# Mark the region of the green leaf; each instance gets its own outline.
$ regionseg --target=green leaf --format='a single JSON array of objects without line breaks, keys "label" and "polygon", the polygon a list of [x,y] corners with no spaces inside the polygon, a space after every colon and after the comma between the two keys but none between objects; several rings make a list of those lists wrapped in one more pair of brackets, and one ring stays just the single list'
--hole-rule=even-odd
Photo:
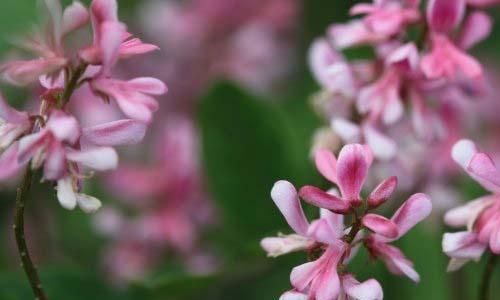
[{"label": "green leaf", "polygon": [[282,218],[270,198],[269,191],[276,180],[292,177],[294,168],[287,136],[287,130],[284,124],[284,116],[277,108],[267,102],[256,99],[230,84],[224,83],[218,85],[209,92],[202,102],[200,110],[200,124],[202,136],[203,156],[209,185],[221,214],[224,229],[238,235],[242,241],[256,240],[268,232],[286,227]]},{"label": "green leaf", "polygon": [[[133,300],[125,294],[113,290],[105,283],[100,281],[95,274],[82,273],[81,270],[71,269],[49,268],[51,269],[41,269],[40,274],[42,283],[47,294],[50,299],[59,300],[64,300],[68,299],[75,300]],[[17,272],[0,273],[0,299],[5,300],[25,300],[34,298],[28,282],[23,273]]]}]

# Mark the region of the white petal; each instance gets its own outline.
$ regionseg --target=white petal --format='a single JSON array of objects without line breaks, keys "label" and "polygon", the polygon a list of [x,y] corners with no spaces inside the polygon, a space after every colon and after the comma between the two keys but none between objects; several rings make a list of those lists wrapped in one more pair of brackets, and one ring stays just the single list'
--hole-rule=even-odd
[{"label": "white petal", "polygon": [[72,161],[80,163],[86,166],[95,170],[102,171],[116,169],[118,165],[118,155],[114,149],[110,147],[102,147],[81,151],[68,151],[67,158]]},{"label": "white petal", "polygon": [[77,194],[76,199],[79,206],[84,212],[88,213],[92,213],[96,211],[102,206],[101,202],[97,198],[84,194]]},{"label": "white petal", "polygon": [[72,210],[74,209],[77,203],[77,197],[73,189],[72,181],[71,178],[67,177],[58,181],[57,188],[57,196],[58,200],[63,207],[67,209]]}]

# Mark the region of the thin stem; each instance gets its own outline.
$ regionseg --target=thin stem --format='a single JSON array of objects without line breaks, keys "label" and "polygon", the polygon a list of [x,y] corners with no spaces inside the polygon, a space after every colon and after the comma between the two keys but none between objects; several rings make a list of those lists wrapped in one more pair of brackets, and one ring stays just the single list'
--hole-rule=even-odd
[{"label": "thin stem", "polygon": [[36,300],[46,300],[48,299],[44,291],[36,268],[31,259],[25,239],[24,228],[24,210],[28,192],[31,185],[33,172],[29,165],[27,168],[21,184],[17,191],[14,216],[14,223],[13,227],[17,245],[21,261],[21,265],[29,281]]},{"label": "thin stem", "polygon": [[497,256],[493,254],[492,253],[488,260],[482,278],[480,285],[479,296],[479,300],[489,300],[489,290],[493,272],[495,265],[497,261]]},{"label": "thin stem", "polygon": [[71,97],[74,92],[78,87],[78,83],[81,77],[84,73],[87,68],[88,65],[85,63],[81,63],[74,71],[71,75],[62,95],[61,100],[59,104],[59,108],[63,108],[69,101]]}]

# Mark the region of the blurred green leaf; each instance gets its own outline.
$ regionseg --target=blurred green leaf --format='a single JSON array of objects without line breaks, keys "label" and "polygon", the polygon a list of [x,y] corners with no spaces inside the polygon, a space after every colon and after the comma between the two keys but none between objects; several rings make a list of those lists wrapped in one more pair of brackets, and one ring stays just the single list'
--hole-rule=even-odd
[{"label": "blurred green leaf", "polygon": [[294,168],[288,145],[286,129],[284,125],[284,116],[278,109],[267,102],[256,99],[230,84],[224,83],[216,86],[203,100],[200,110],[200,124],[202,136],[203,155],[209,186],[214,196],[217,206],[220,210],[224,224],[224,230],[238,235],[242,241],[256,240],[266,233],[283,227],[284,223],[282,219],[270,198],[269,193],[274,182],[282,178],[289,178],[294,172]]},{"label": "blurred green leaf", "polygon": [[[40,272],[41,279],[48,296],[54,300],[65,300],[69,299],[74,300],[134,300],[124,293],[114,291],[98,279],[95,275],[83,273],[80,270],[70,269],[50,268],[52,269],[42,269]],[[33,299],[33,295],[27,280],[24,275],[18,272],[12,273],[0,273],[0,299],[5,300],[20,300]]]}]

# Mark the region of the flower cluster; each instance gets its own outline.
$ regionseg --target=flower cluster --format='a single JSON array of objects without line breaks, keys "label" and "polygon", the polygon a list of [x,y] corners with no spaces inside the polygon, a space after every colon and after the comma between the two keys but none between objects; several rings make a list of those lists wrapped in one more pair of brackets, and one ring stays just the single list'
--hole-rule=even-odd
[{"label": "flower cluster", "polygon": [[[310,49],[309,60],[312,73],[323,90],[312,98],[317,111],[329,121],[330,125],[314,142],[318,145],[332,145],[332,140],[347,143],[359,142],[368,144],[373,151],[376,158],[400,173],[407,173],[408,186],[422,185],[423,178],[430,176],[438,181],[442,174],[455,169],[449,158],[451,147],[465,129],[462,120],[466,115],[472,117],[473,113],[464,108],[464,101],[482,96],[486,91],[485,71],[476,58],[466,52],[490,35],[493,20],[481,9],[497,3],[493,1],[430,0],[425,3],[426,10],[422,11],[421,1],[384,0],[353,5],[349,14],[358,17],[345,24],[333,24],[328,28],[326,37],[315,39]],[[374,56],[348,60],[343,52],[360,46],[370,46]],[[417,167],[429,156],[439,157],[439,163],[424,174],[418,175],[422,171]],[[410,158],[403,153],[414,153]]]},{"label": "flower cluster", "polygon": [[448,271],[454,271],[459,269],[470,260],[478,261],[486,250],[489,248],[492,253],[496,255],[500,255],[500,172],[489,155],[479,151],[474,143],[469,140],[460,140],[453,148],[453,158],[471,177],[492,194],[481,197],[462,206],[448,211],[445,216],[445,221],[447,225],[454,227],[467,227],[466,231],[454,233],[446,233],[443,238],[443,251],[452,258],[448,267]]},{"label": "flower cluster", "polygon": [[[126,145],[139,142],[143,137],[154,112],[159,106],[152,96],[166,93],[166,86],[156,78],[141,77],[126,81],[112,78],[112,69],[119,60],[157,50],[156,46],[144,43],[127,32],[126,25],[118,20],[116,0],[93,0],[89,9],[79,2],[75,2],[63,10],[59,0],[45,0],[49,15],[48,29],[22,41],[21,45],[35,55],[34,59],[8,61],[0,67],[4,79],[11,84],[22,86],[38,83],[43,89],[37,112],[19,111],[10,107],[4,99],[0,99],[0,142],[3,152],[0,158],[0,178],[4,179],[14,175],[27,165],[32,169],[43,169],[43,180],[56,182],[57,197],[62,206],[73,210],[77,205],[86,212],[93,212],[102,205],[98,199],[81,193],[84,179],[92,175],[94,171],[103,171],[115,169],[118,163],[118,156],[113,146]],[[77,118],[79,112],[71,112],[68,105],[72,99],[73,93],[83,87],[89,87],[94,96],[106,102],[114,101],[127,118],[88,127],[81,126]],[[69,36],[91,23],[93,36],[86,45],[75,50],[67,42]]]},{"label": "flower cluster", "polygon": [[128,217],[117,208],[109,206],[96,215],[95,224],[100,232],[110,237],[113,241],[106,252],[106,263],[115,281],[125,281],[138,279],[160,262],[167,252],[172,257],[177,256],[184,259],[193,272],[204,272],[211,268],[209,259],[204,263],[197,258],[204,257],[198,246],[198,235],[203,226],[210,222],[211,212],[210,204],[204,191],[198,159],[197,133],[193,125],[188,119],[177,116],[169,118],[160,134],[152,156],[154,164],[148,166],[139,164],[123,164],[106,178],[106,187],[136,213]]},{"label": "flower cluster", "polygon": [[[327,192],[312,186],[304,186],[297,192],[294,186],[286,181],[277,181],[271,192],[271,197],[296,234],[266,238],[260,243],[270,256],[276,256],[294,251],[305,251],[311,255],[321,255],[317,259],[296,267],[292,270],[290,278],[293,290],[284,294],[281,299],[285,300],[298,299],[307,299],[330,300],[351,298],[365,300],[384,299],[381,285],[373,278],[362,283],[358,282],[353,275],[347,271],[347,265],[361,245],[365,246],[373,258],[383,261],[390,272],[399,275],[404,275],[415,281],[419,281],[419,276],[412,264],[397,247],[389,244],[404,235],[414,226],[430,214],[432,207],[430,199],[427,195],[419,193],[410,196],[389,220],[373,211],[388,200],[396,188],[397,178],[392,176],[381,183],[363,200],[360,195],[362,187],[373,159],[373,155],[368,147],[358,144],[350,144],[343,147],[337,159],[330,151],[322,149],[316,152],[315,159],[317,168],[322,175],[332,183],[338,186],[340,194],[334,189]],[[320,208],[321,216],[318,220],[308,223],[301,206],[299,197],[306,202]]]},{"label": "flower cluster", "polygon": [[[180,262],[191,273],[198,274],[213,270],[215,263],[200,237],[209,224],[215,223],[211,198],[204,186],[202,167],[199,161],[200,152],[198,148],[199,136],[195,127],[196,110],[195,105],[213,82],[222,77],[232,80],[256,93],[269,93],[278,91],[280,84],[292,70],[290,62],[295,49],[296,33],[300,3],[295,0],[259,0],[251,1],[229,0],[207,0],[181,1],[166,0],[162,1],[143,1],[137,6],[139,13],[138,27],[152,40],[159,44],[169,55],[154,55],[143,64],[131,63],[122,65],[121,73],[145,72],[168,82],[170,91],[160,110],[156,112],[156,120],[167,120],[156,123],[147,143],[143,143],[141,149],[130,154],[129,160],[135,160],[135,164],[123,164],[104,179],[106,189],[119,200],[119,205],[108,207],[95,216],[95,223],[98,231],[105,234],[110,239],[104,252],[103,263],[115,282],[122,283],[136,279],[153,270],[166,260]],[[87,99],[89,91],[74,96],[82,119],[91,124],[115,119],[117,107],[111,106],[112,112],[103,112],[101,105],[90,106]]]}]

